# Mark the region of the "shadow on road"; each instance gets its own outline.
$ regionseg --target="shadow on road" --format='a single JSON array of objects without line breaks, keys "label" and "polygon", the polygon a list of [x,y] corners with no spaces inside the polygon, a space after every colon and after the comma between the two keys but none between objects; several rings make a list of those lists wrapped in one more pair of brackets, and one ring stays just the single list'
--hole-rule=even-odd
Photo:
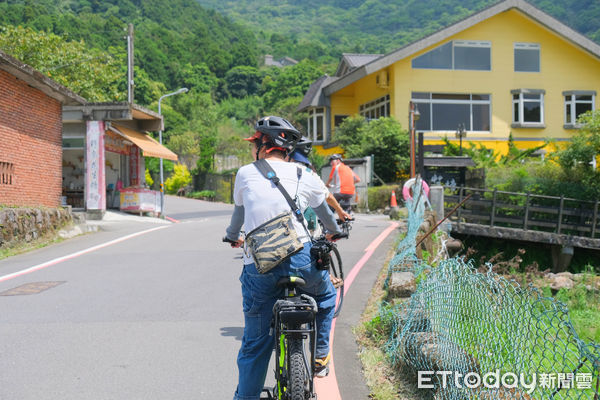
[{"label": "shadow on road", "polygon": [[221,334],[222,336],[231,337],[235,337],[235,340],[241,341],[242,339],[244,328],[242,327],[222,327],[221,330]]}]

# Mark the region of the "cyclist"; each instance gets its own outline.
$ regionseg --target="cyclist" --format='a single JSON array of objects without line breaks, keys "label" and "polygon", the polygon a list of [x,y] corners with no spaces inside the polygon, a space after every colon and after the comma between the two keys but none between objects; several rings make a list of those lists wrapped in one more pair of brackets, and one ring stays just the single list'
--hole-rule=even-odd
[{"label": "cyclist", "polygon": [[[327,196],[326,201],[338,215],[339,219],[343,221],[353,218],[344,210],[331,192],[328,191],[326,186],[322,181],[320,177],[316,172],[311,162],[308,158],[312,150],[312,142],[309,138],[302,137],[296,145],[294,151],[289,155],[289,160],[300,164],[308,168],[310,172],[316,176],[322,184],[323,189]],[[309,207],[305,213],[305,216],[309,222],[311,217],[314,213]]]},{"label": "cyclist", "polygon": [[[329,337],[336,299],[336,292],[328,276],[328,271],[318,270],[310,254],[311,242],[303,226],[294,218],[294,227],[304,246],[300,252],[294,254],[265,274],[258,273],[254,261],[248,252],[244,252],[244,266],[240,278],[242,290],[245,324],[242,343],[237,360],[239,374],[238,385],[233,399],[258,399],[263,388],[269,362],[276,340],[270,333],[273,305],[282,294],[282,290],[275,286],[278,279],[285,276],[299,276],[307,282],[302,291],[312,296],[318,304],[317,324],[316,365],[317,376],[326,376],[329,357]],[[252,143],[255,159],[265,159],[278,176],[282,185],[291,196],[296,196],[300,204],[305,204],[313,208],[330,233],[340,233],[334,218],[327,205],[319,182],[312,174],[304,173],[300,175],[295,164],[286,162],[285,158],[301,136],[299,132],[291,123],[280,117],[271,116],[260,119],[255,126],[256,134],[246,139]],[[239,236],[243,224],[246,233],[291,208],[280,191],[251,164],[239,168],[234,185],[234,198],[235,206],[230,225],[226,231],[227,238],[235,241],[234,247],[242,247],[243,241]]]},{"label": "cyclist", "polygon": [[354,173],[352,169],[342,162],[342,158],[340,154],[333,154],[330,158],[330,164],[332,168],[328,179],[327,186],[333,188],[333,195],[346,211],[351,212],[351,200],[355,193],[355,183],[360,182],[360,178]]}]

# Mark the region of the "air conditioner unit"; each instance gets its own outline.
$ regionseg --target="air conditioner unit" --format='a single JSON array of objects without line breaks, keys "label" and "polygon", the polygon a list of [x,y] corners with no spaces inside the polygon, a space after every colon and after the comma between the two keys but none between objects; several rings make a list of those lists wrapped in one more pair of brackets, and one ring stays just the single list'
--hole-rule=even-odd
[{"label": "air conditioner unit", "polygon": [[377,87],[381,88],[386,89],[389,87],[389,75],[387,70],[383,70],[383,71],[378,72],[376,76],[376,83]]}]

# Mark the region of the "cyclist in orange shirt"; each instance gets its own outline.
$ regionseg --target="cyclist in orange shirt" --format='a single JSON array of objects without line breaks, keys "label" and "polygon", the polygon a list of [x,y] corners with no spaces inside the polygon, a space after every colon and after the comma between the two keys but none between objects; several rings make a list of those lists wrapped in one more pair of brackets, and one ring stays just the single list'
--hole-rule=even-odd
[{"label": "cyclist in orange shirt", "polygon": [[360,178],[353,172],[353,170],[342,162],[342,158],[340,154],[333,154],[330,158],[330,164],[332,168],[327,184],[328,187],[333,188],[332,192],[335,198],[347,212],[351,212],[351,200],[354,196],[355,192],[355,183],[360,182]]}]

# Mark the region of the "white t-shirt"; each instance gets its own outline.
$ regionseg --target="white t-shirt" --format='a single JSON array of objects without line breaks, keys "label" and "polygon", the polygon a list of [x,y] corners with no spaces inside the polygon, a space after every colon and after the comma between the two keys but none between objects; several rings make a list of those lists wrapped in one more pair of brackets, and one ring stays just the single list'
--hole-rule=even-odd
[{"label": "white t-shirt", "polygon": [[[235,205],[244,206],[244,230],[247,234],[257,227],[280,214],[291,211],[291,207],[277,187],[269,180],[261,174],[259,170],[251,163],[240,168],[236,176],[234,188],[234,199]],[[304,211],[307,206],[316,207],[322,204],[326,196],[322,189],[322,182],[314,175],[307,172],[305,168],[300,168],[302,174],[299,181],[298,176],[298,165],[273,159],[267,161],[278,176],[282,185],[293,200],[297,196],[300,209]],[[303,242],[309,241],[306,231],[297,220],[293,218],[294,226],[299,238]],[[254,262],[250,254],[244,251],[244,264]]]}]

